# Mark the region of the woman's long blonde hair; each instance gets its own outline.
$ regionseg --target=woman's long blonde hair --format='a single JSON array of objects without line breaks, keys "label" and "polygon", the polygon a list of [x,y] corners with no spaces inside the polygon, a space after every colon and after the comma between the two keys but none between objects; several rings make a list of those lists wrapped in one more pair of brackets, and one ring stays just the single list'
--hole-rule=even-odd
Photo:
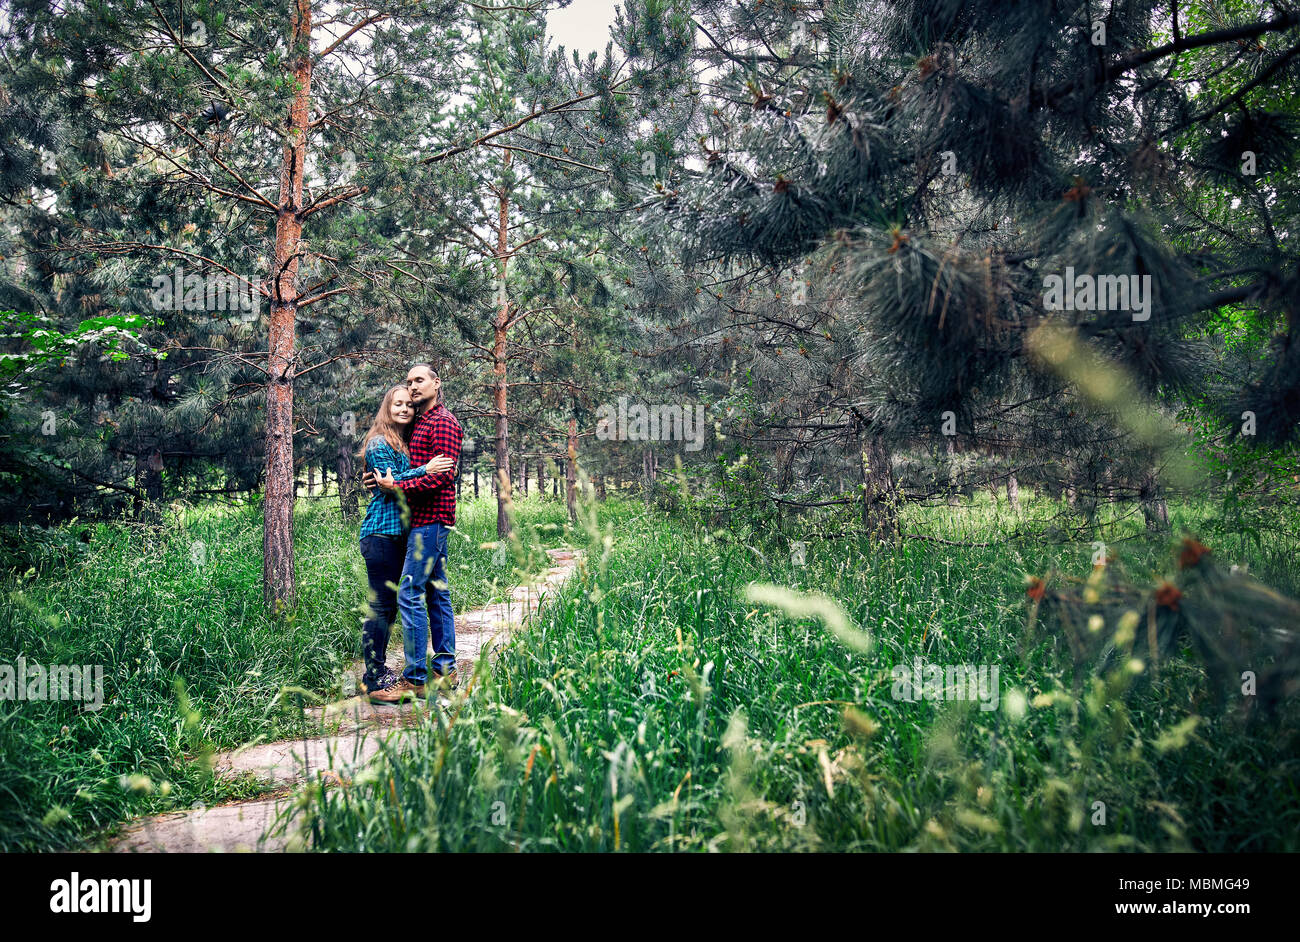
[{"label": "woman's long blonde hair", "polygon": [[399,392],[409,393],[405,385],[397,385],[387,391],[371,425],[363,440],[359,455],[364,456],[370,442],[377,437],[382,437],[397,453],[408,454],[407,439],[414,426],[414,420],[404,429],[397,427],[391,419],[391,406],[394,396]]}]

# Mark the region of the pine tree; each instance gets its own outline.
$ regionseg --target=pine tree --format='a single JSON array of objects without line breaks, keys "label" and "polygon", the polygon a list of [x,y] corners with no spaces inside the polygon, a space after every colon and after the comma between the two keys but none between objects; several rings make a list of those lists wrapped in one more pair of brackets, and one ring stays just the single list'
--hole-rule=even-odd
[{"label": "pine tree", "polygon": [[[460,205],[462,181],[452,158],[485,146],[505,129],[469,135],[454,120],[453,98],[472,82],[466,75],[465,10],[440,0],[393,0],[336,10],[329,4],[116,3],[52,8],[42,0],[16,3],[8,22],[6,92],[28,109],[9,124],[24,153],[2,171],[11,179],[30,177],[41,141],[56,145],[56,171],[41,179],[55,194],[53,207],[30,202],[42,225],[18,226],[26,250],[36,261],[21,280],[44,276],[48,296],[71,275],[83,280],[77,292],[87,296],[93,283],[111,286],[118,307],[150,309],[150,282],[179,268],[186,293],[189,277],[230,279],[263,309],[253,318],[212,317],[199,289],[198,309],[165,310],[160,340],[170,341],[173,356],[149,379],[132,436],[146,498],[159,497],[170,479],[157,468],[166,455],[157,443],[190,428],[200,439],[218,426],[240,434],[241,447],[182,449],[220,466],[243,487],[253,483],[233,456],[249,455],[250,419],[261,425],[265,525],[265,596],[269,607],[293,604],[292,507],[295,473],[295,389],[336,389],[341,360],[373,349],[362,403],[337,400],[328,407],[333,417],[370,411],[380,372],[394,369],[392,351],[428,353],[451,346],[447,325],[465,326],[463,309],[480,295],[481,279],[443,239],[454,222],[446,212],[418,218],[416,213],[432,194],[448,206]],[[547,102],[516,120],[517,128],[578,103]],[[261,385],[265,405],[250,409],[249,390]]]},{"label": "pine tree", "polygon": [[[1118,412],[1082,423],[1086,398],[1034,354],[1033,331],[1046,323],[1068,327],[1148,396],[1173,404],[1213,390],[1211,406],[1232,419],[1249,412],[1260,444],[1292,443],[1297,435],[1296,260],[1276,234],[1295,225],[1295,200],[1280,184],[1282,168],[1294,167],[1293,101],[1299,14],[1252,3],[1221,23],[1215,7],[1195,5],[1181,14],[1160,3],[1118,3],[1097,14],[1088,4],[962,4],[925,0],[886,4],[849,0],[818,5],[693,3],[697,61],[710,70],[696,164],[685,169],[680,184],[650,197],[649,226],[659,239],[667,228],[696,281],[753,268],[774,279],[802,263],[817,295],[841,302],[830,324],[811,310],[788,312],[745,351],[758,369],[814,358],[821,376],[855,377],[841,389],[863,445],[867,504],[889,500],[883,448],[936,444],[949,415],[966,450],[1011,449],[1023,458],[1072,438],[1077,449],[1123,435],[1106,460],[1161,448],[1133,436]],[[1226,305],[1246,310],[1267,329],[1275,355],[1230,382],[1203,332]],[[1154,453],[1124,472],[1155,526],[1163,523],[1156,460]],[[1068,276],[1110,287],[1109,305],[1054,303],[1051,278]],[[820,409],[821,384],[790,383],[798,414]],[[1118,293],[1119,278],[1143,293],[1141,302]],[[718,309],[700,325],[714,331],[728,313]],[[792,336],[800,336],[800,358],[786,358]],[[1210,221],[1220,238],[1197,240]]]}]

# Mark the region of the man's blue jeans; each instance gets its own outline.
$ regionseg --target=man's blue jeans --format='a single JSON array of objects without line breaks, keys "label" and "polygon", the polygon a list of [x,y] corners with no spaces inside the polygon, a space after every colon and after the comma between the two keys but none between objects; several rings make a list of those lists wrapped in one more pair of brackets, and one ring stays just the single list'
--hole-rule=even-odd
[{"label": "man's blue jeans", "polygon": [[412,683],[422,685],[428,680],[427,651],[431,640],[434,648],[433,669],[446,676],[454,667],[456,646],[453,613],[445,566],[449,529],[441,523],[411,528],[407,541],[407,550],[398,593],[398,604],[403,624],[405,663],[404,677]]}]

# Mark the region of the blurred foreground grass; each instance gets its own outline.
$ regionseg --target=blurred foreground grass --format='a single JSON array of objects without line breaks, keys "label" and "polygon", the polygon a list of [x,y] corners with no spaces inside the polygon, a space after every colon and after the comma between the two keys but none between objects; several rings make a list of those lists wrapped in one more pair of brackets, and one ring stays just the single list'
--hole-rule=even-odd
[{"label": "blurred foreground grass", "polygon": [[[1114,669],[1075,671],[1066,646],[1043,627],[1027,637],[1024,576],[1054,568],[1084,576],[1092,567],[1092,543],[999,542],[1021,516],[987,499],[959,507],[908,508],[906,527],[945,538],[994,542],[990,547],[954,546],[916,540],[880,547],[850,537],[808,541],[804,566],[793,565],[788,549],[739,523],[717,531],[629,503],[608,503],[590,535],[588,566],[530,631],[518,635],[453,716],[429,719],[416,746],[345,787],[308,793],[321,850],[707,851],[711,850],[1230,851],[1295,850],[1300,844],[1295,704],[1287,704],[1280,727],[1246,728],[1218,703],[1201,666],[1188,654],[1164,664],[1158,678],[1124,658]],[[1000,680],[998,706],[896,698],[891,668],[926,663],[997,666]],[[1109,550],[1133,577],[1157,578],[1174,568],[1171,537],[1145,535],[1139,515],[1105,521]],[[1278,530],[1223,554],[1284,579],[1295,576],[1295,521],[1278,520]],[[1211,508],[1173,507],[1175,526],[1212,527]],[[780,599],[780,589],[746,593],[751,582],[784,587],[804,598],[787,613],[762,602]],[[1030,496],[1023,513],[1049,517],[1057,505]],[[870,649],[852,642],[852,631],[869,633]]]}]

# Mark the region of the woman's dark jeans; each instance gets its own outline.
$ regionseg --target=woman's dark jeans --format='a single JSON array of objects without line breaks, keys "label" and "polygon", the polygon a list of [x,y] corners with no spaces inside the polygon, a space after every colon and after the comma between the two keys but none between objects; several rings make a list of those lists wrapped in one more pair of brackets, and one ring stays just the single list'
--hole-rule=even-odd
[{"label": "woman's dark jeans", "polygon": [[371,596],[368,615],[362,630],[362,642],[365,671],[363,682],[367,689],[375,689],[386,673],[385,662],[391,627],[397,615],[398,608],[395,588],[401,581],[406,552],[407,540],[405,536],[397,537],[370,535],[360,540],[360,550],[366,564]]}]

